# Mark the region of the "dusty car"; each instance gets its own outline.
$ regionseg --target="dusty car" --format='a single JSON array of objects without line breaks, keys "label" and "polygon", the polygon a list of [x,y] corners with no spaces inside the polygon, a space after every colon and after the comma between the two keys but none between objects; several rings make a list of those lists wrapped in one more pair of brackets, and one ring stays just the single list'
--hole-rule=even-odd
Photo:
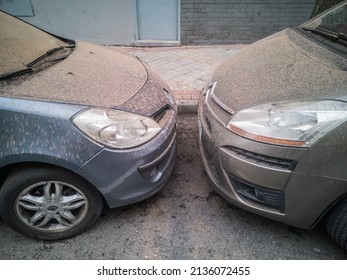
[{"label": "dusty car", "polygon": [[138,59],[105,46],[99,46],[80,41],[67,40],[45,32],[3,12],[0,12],[0,188],[0,213],[3,220],[16,231],[35,238],[50,240],[70,237],[80,233],[92,225],[98,219],[103,207],[113,208],[137,202],[151,196],[163,187],[173,170],[176,152],[176,105],[169,88],[148,66]]},{"label": "dusty car", "polygon": [[251,212],[300,228],[311,229],[321,220],[325,222],[328,233],[339,244],[347,250],[347,67],[347,1],[329,10],[298,27],[284,30],[245,47],[217,68],[208,84],[204,89],[199,104],[199,120],[200,148],[205,168],[217,192],[231,203]]}]

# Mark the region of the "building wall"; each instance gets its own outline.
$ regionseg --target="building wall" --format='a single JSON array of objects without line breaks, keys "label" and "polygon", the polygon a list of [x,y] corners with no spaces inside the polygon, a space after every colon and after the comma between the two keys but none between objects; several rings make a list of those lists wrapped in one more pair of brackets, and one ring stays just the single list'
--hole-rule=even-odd
[{"label": "building wall", "polygon": [[[307,20],[312,12],[315,0],[181,0],[180,40],[183,45],[250,43],[285,28],[297,25]],[[14,5],[17,11],[25,9],[28,16],[20,18],[53,33],[64,37],[83,40],[101,44],[116,45],[131,45],[136,41],[137,23],[136,0],[131,0],[0,0],[0,8],[9,7]]]},{"label": "building wall", "polygon": [[315,0],[181,0],[181,43],[197,45],[202,44],[221,44],[244,43],[251,43],[266,36],[288,27],[296,26],[309,19],[314,6]]},{"label": "building wall", "polygon": [[130,0],[37,0],[31,0],[31,2],[34,13],[34,17],[20,17],[24,20],[41,28],[50,32],[67,38],[83,40],[95,43],[106,44],[128,45],[135,41],[135,15],[134,2]]}]

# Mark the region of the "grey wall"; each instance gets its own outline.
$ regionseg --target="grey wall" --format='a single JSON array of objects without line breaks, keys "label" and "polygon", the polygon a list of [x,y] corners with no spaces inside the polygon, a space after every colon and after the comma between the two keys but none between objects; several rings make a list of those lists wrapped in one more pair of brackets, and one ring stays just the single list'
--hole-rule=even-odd
[{"label": "grey wall", "polygon": [[181,0],[181,44],[219,44],[242,43],[250,43],[285,28],[297,25],[309,19],[312,12],[315,0]]},{"label": "grey wall", "polygon": [[133,7],[134,2],[131,0],[31,0],[35,17],[22,17],[22,19],[55,34],[73,39],[78,39],[96,43],[107,44],[127,45],[135,41],[135,10]]},{"label": "grey wall", "polygon": [[[250,43],[282,29],[300,24],[309,18],[312,12],[315,0],[181,0],[181,43],[186,45],[215,44]],[[101,44],[130,45],[136,41],[136,9],[134,0],[0,0],[0,8],[14,8],[22,10],[29,15],[34,13],[34,17],[21,17],[25,20],[55,34],[74,39],[79,39]],[[32,6],[30,10],[30,2]]]}]

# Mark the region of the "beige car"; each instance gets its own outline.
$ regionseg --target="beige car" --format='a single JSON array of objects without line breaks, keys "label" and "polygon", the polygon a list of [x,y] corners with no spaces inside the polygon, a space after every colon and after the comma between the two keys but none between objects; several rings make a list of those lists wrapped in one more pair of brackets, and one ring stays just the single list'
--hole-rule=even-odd
[{"label": "beige car", "polygon": [[315,226],[319,221],[324,220],[329,234],[339,244],[347,250],[347,71],[347,0],[339,5],[298,27],[284,30],[244,48],[218,68],[204,90],[199,105],[200,143],[201,153],[206,170],[215,187],[216,191],[232,203],[251,212],[300,228],[309,229]]}]

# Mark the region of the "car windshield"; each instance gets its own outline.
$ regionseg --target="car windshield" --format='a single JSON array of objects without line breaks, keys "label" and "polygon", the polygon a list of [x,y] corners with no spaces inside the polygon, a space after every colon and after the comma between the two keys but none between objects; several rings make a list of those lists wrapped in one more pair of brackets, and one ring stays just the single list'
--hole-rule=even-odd
[{"label": "car windshield", "polygon": [[1,48],[0,57],[0,76],[9,73],[14,73],[31,67],[27,66],[42,56],[46,56],[48,51],[69,47],[69,44],[41,30],[5,13],[0,11],[0,50]]},{"label": "car windshield", "polygon": [[306,30],[325,30],[332,33],[336,33],[340,35],[347,36],[347,2],[344,3],[323,14],[304,24],[301,26]]}]

